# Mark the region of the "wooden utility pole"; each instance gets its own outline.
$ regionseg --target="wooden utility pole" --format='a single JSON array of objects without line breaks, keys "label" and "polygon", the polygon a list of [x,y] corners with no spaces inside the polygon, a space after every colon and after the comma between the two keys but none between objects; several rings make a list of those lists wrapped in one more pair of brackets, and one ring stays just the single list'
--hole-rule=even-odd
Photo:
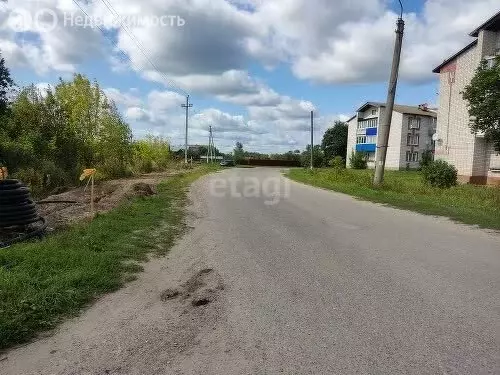
[{"label": "wooden utility pole", "polygon": [[213,147],[213,139],[212,126],[209,126],[209,144],[208,148],[209,150],[209,154],[210,162],[213,162],[213,156],[214,158],[213,152],[214,154]]},{"label": "wooden utility pole", "polygon": [[186,103],[181,105],[181,107],[185,108],[185,113],[186,111],[185,118],[185,164],[188,164],[188,129],[189,113],[189,109],[194,105],[189,102],[189,95],[187,95],[186,98]]},{"label": "wooden utility pole", "polygon": [[374,186],[380,186],[383,182],[386,159],[391,123],[397,85],[404,30],[404,22],[402,18],[403,12],[403,8],[400,0],[401,8],[401,15],[397,21],[396,38],[391,73],[389,81],[387,98],[385,110],[378,129],[378,134],[376,156],[375,173],[373,183]]},{"label": "wooden utility pole", "polygon": [[313,168],[313,163],[314,141],[314,113],[312,110],[310,114],[311,116],[311,135],[310,133],[311,139],[311,145],[310,166],[311,171]]}]

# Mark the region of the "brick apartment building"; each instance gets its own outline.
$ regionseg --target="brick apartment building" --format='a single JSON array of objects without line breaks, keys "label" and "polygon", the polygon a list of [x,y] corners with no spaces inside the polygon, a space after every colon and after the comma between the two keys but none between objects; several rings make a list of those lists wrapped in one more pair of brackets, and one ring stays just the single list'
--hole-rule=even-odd
[{"label": "brick apartment building", "polygon": [[432,71],[439,74],[440,86],[438,118],[436,134],[434,138],[436,142],[436,158],[443,159],[452,164],[458,169],[460,181],[481,184],[500,184],[500,155],[494,152],[492,144],[487,142],[482,134],[472,134],[469,126],[470,120],[466,101],[463,100],[461,93],[470,82],[482,60],[485,59],[491,63],[495,57],[500,55],[500,12],[469,34],[476,39]]}]

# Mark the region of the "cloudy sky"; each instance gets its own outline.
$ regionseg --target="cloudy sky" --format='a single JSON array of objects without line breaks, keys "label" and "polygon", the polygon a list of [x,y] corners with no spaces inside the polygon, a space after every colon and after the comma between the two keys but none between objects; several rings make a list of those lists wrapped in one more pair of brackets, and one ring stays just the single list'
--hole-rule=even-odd
[{"label": "cloudy sky", "polygon": [[[174,145],[183,145],[184,115],[181,105],[188,93],[194,106],[190,113],[190,144],[207,143],[209,124],[214,128],[216,146],[223,150],[231,150],[236,141],[241,141],[248,150],[274,152],[303,148],[309,141],[309,112],[314,109],[317,119],[316,139],[320,140],[324,130],[336,120],[348,118],[364,101],[384,101],[399,2],[390,0],[58,0],[3,0],[0,4],[0,49],[18,85],[37,83],[43,86],[56,82],[58,77],[69,78],[77,71],[99,82],[108,95],[116,102],[138,138],[150,133],[168,137]],[[472,40],[467,34],[500,9],[498,0],[404,0],[406,29],[397,102],[404,104],[437,103],[437,83],[431,69]],[[93,24],[83,22],[87,14]]]}]

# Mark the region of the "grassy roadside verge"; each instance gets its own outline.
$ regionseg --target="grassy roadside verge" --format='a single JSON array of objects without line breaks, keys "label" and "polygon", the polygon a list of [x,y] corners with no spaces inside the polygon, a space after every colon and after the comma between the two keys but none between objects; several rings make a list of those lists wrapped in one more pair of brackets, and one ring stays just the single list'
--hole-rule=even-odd
[{"label": "grassy roadside verge", "polygon": [[387,171],[383,187],[377,189],[372,187],[371,182],[373,172],[368,170],[344,170],[336,172],[332,169],[321,169],[312,171],[303,169],[292,169],[286,174],[290,179],[307,184],[351,195],[359,198],[421,213],[448,217],[456,221],[479,226],[485,228],[500,230],[500,188],[468,185],[461,185],[448,189],[433,188],[423,183],[420,173],[416,172],[397,171]]},{"label": "grassy roadside verge", "polygon": [[134,277],[142,268],[138,262],[146,260],[148,253],[163,254],[169,250],[178,235],[183,231],[184,208],[187,201],[187,187],[199,177],[216,169],[216,167],[203,166],[168,179],[158,186],[158,195],[134,199],[107,213],[99,216],[90,223],[76,225],[68,230],[52,236],[41,242],[20,244],[6,249],[0,249],[0,350],[30,340],[40,331],[52,328],[65,317],[77,314],[80,309],[100,295],[115,290]]}]

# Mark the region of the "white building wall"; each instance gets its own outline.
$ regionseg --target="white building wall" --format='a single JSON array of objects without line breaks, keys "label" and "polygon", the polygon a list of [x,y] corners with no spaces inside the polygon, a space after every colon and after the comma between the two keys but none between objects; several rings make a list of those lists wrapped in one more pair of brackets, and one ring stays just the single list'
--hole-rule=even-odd
[{"label": "white building wall", "polygon": [[346,164],[348,168],[350,166],[349,162],[351,155],[352,151],[355,151],[356,144],[357,122],[357,116],[354,117],[354,118],[349,121],[348,122],[348,140],[347,145]]},{"label": "white building wall", "polygon": [[400,164],[402,130],[403,120],[403,115],[398,112],[393,112],[392,116],[390,133],[389,137],[387,153],[386,158],[386,169],[396,170],[400,170]]},{"label": "white building wall", "polygon": [[[436,145],[436,158],[444,160],[452,164],[457,168],[460,179],[464,182],[486,182],[487,178],[500,178],[500,174],[489,171],[497,161],[496,156],[492,151],[491,145],[487,144],[483,138],[472,134],[469,125],[470,119],[466,102],[462,97],[462,93],[473,77],[477,68],[484,57],[493,54],[498,43],[498,38],[500,34],[483,30],[479,34],[478,43],[452,61],[441,69],[439,76],[440,84],[439,108],[437,126],[437,133],[439,140]],[[450,82],[450,69],[455,64],[454,82]]]},{"label": "white building wall", "polygon": [[487,178],[488,177],[491,180],[500,178],[500,154],[494,151],[492,144],[489,151],[490,158],[488,174]]},{"label": "white building wall", "polygon": [[444,160],[452,164],[457,168],[459,175],[464,176],[471,176],[474,150],[474,141],[475,137],[471,133],[469,126],[469,116],[467,107],[461,97],[461,93],[470,81],[480,61],[476,45],[455,59],[456,67],[453,83],[453,73],[447,71],[440,73],[440,88],[439,107],[437,127],[438,141],[436,147],[436,158]]}]

